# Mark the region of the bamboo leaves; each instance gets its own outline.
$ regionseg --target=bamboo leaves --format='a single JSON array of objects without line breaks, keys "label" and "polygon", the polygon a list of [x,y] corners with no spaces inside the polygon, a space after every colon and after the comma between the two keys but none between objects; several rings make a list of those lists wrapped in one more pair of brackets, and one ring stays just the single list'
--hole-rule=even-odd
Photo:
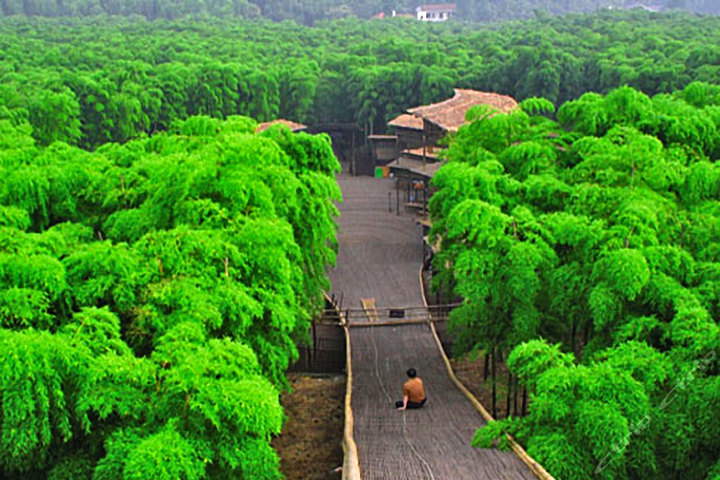
[{"label": "bamboo leaves", "polygon": [[171,425],[162,430],[140,441],[128,455],[122,473],[122,478],[130,480],[138,480],[152,478],[160,480],[172,480],[176,479],[189,480],[198,480],[205,477],[204,465],[195,447],[178,433]]},{"label": "bamboo leaves", "polygon": [[[335,260],[335,201],[340,195],[333,176],[338,167],[328,140],[276,129],[262,137],[253,135],[256,122],[238,116],[226,122],[201,117],[174,124],[178,134],[165,134],[121,146],[109,145],[92,154],[58,144],[7,160],[23,174],[0,188],[0,315],[3,358],[0,369],[0,462],[4,473],[60,476],[70,471],[97,479],[140,478],[215,478],[280,479],[279,462],[268,441],[279,432],[284,419],[277,389],[285,385],[284,371],[297,355],[295,342],[305,334],[310,318],[321,308],[325,268]],[[33,189],[38,183],[25,175],[31,168],[44,170],[47,189]],[[38,201],[40,192],[53,200],[49,207]],[[14,135],[24,137],[22,127]],[[19,192],[31,193],[21,200]]]},{"label": "bamboo leaves", "polygon": [[[714,355],[720,345],[717,312],[718,211],[715,152],[716,131],[706,112],[715,102],[709,88],[694,84],[685,92],[651,98],[629,88],[621,88],[606,95],[588,94],[559,108],[559,126],[546,118],[477,114],[451,141],[447,156],[451,160],[436,176],[437,193],[429,204],[434,223],[432,235],[443,240],[434,261],[435,286],[464,299],[450,315],[458,351],[484,350],[494,361],[499,350],[509,351],[508,367],[530,391],[530,413],[526,418],[502,420],[476,435],[475,444],[487,446],[506,430],[527,442],[528,452],[559,478],[639,478],[650,468],[659,472],[686,471],[697,457],[703,459],[693,478],[701,478],[711,465],[712,455],[695,440],[698,432],[709,433],[704,419],[714,409],[705,394],[717,377]],[[673,400],[681,395],[699,412],[693,415]],[[480,170],[489,180],[476,183],[469,181]],[[524,107],[533,112],[543,105],[534,100]],[[710,449],[717,454],[720,445],[713,441]]]},{"label": "bamboo leaves", "polygon": [[57,447],[79,433],[77,404],[81,389],[85,367],[84,356],[76,354],[64,338],[45,332],[13,332],[3,329],[0,332],[0,345],[4,353],[2,366],[0,370],[0,389],[2,393],[2,430],[0,436],[0,460],[5,471],[27,471],[37,466],[45,465],[52,446]]},{"label": "bamboo leaves", "polygon": [[631,301],[637,297],[650,279],[650,271],[644,256],[639,251],[630,249],[624,249],[610,252],[596,263],[593,274],[593,278],[599,282],[604,282],[614,293],[623,297]]}]

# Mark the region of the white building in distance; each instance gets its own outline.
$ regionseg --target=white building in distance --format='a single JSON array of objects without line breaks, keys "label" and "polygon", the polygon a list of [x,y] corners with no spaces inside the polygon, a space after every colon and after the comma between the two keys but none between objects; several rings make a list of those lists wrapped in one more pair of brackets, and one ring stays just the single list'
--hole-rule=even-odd
[{"label": "white building in distance", "polygon": [[446,21],[454,16],[457,8],[456,3],[447,3],[443,4],[430,4],[418,6],[416,10],[417,12],[417,20],[421,21],[438,22]]}]

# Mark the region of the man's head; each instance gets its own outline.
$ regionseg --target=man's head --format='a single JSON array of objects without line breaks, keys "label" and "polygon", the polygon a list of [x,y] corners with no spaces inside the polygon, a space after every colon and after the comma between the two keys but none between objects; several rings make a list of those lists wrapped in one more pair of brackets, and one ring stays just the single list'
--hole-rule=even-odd
[{"label": "man's head", "polygon": [[417,375],[417,373],[415,369],[413,368],[409,368],[406,373],[409,378],[415,378]]}]

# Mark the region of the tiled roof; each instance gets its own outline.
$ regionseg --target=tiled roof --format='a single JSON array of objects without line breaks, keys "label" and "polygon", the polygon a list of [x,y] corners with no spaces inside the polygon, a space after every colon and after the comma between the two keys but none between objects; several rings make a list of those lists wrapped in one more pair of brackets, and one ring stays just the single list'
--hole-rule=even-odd
[{"label": "tiled roof", "polygon": [[368,135],[368,139],[371,140],[380,140],[397,141],[398,136],[394,135],[384,135],[376,134],[374,135]]},{"label": "tiled roof", "polygon": [[287,126],[291,131],[296,132],[307,129],[307,126],[299,123],[284,119],[277,119],[272,121],[268,122],[261,123],[256,129],[256,133],[259,133],[267,129],[271,126],[277,124],[281,124]]},{"label": "tiled roof", "polygon": [[424,162],[421,160],[401,156],[401,157],[387,164],[387,166],[392,170],[403,170],[411,173],[429,178],[433,178],[438,169],[445,163],[443,162]]},{"label": "tiled roof", "polygon": [[506,113],[517,107],[517,102],[511,97],[494,93],[463,89],[454,89],[455,95],[451,98],[442,102],[408,109],[408,112],[437,125],[447,131],[455,131],[465,123],[466,114],[469,108],[478,105],[488,105],[504,113]]},{"label": "tiled roof", "polygon": [[409,129],[419,130],[423,130],[423,123],[422,118],[414,115],[406,114],[402,114],[397,117],[391,120],[388,124],[390,126]]},{"label": "tiled roof", "polygon": [[418,7],[418,10],[427,12],[430,11],[455,11],[457,7],[455,3],[445,3],[441,4],[432,4],[422,5]]},{"label": "tiled roof", "polygon": [[[441,158],[437,155],[443,149],[439,147],[427,146],[425,149],[425,157],[435,162]],[[412,157],[423,159],[423,147],[412,149],[407,149],[402,151],[402,154],[410,158],[414,158]]]}]

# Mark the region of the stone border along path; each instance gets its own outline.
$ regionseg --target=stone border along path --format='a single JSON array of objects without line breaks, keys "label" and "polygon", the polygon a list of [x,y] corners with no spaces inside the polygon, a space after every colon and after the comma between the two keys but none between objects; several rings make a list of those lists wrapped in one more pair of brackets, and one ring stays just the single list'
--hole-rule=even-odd
[{"label": "stone border along path", "polygon": [[[476,449],[470,446],[473,433],[486,422],[471,403],[451,381],[432,332],[427,325],[412,325],[350,328],[351,357],[353,377],[351,406],[354,419],[354,438],[357,448],[362,480],[387,480],[536,479],[534,472],[513,453],[490,449]],[[423,299],[418,279],[418,269],[422,261],[421,230],[411,214],[388,212],[388,192],[394,192],[394,180],[342,175],[338,178],[345,201],[340,205],[338,266],[329,273],[335,298],[343,297],[342,308],[362,309],[361,299],[374,299],[377,308],[423,306]],[[428,402],[422,410],[401,412],[394,409],[394,401],[401,399],[401,384],[406,379],[405,370],[411,366],[417,369],[426,386]]]}]

